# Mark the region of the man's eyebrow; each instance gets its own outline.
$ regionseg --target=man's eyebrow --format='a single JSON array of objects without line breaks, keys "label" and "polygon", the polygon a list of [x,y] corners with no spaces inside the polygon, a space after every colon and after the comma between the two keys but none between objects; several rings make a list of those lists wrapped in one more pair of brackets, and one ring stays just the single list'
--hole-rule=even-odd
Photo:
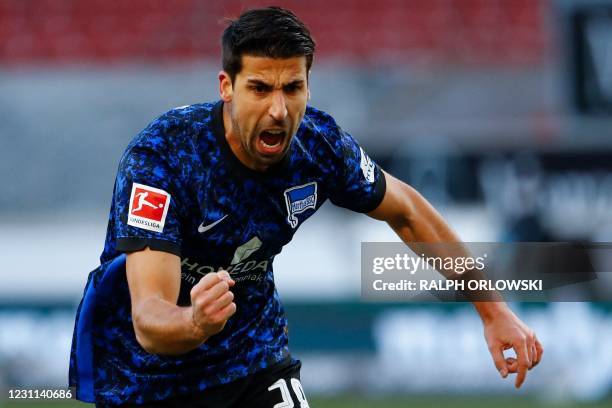
[{"label": "man's eyebrow", "polygon": [[[255,85],[268,87],[272,87],[273,85],[266,82],[260,79],[250,78],[246,80],[249,85]],[[297,79],[285,84],[283,84],[283,87],[290,86],[296,86],[301,85],[305,83],[305,80],[301,79]]]},{"label": "man's eyebrow", "polygon": [[262,80],[258,79],[247,79],[247,83],[251,84],[252,85],[257,85],[261,86],[272,87],[272,85]]},{"label": "man's eyebrow", "polygon": [[296,79],[282,86],[298,86],[303,84],[306,82],[302,79]]}]

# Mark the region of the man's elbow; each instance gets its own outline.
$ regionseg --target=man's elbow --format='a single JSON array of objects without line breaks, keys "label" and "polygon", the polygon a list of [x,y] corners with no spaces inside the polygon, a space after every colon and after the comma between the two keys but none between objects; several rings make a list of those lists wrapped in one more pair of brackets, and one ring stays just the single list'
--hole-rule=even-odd
[{"label": "man's elbow", "polygon": [[133,326],[135,334],[136,339],[138,343],[147,353],[154,354],[162,354],[159,345],[147,334],[146,325],[143,318],[141,314],[133,312],[132,314]]},{"label": "man's elbow", "polygon": [[147,353],[152,354],[162,354],[159,348],[159,347],[156,346],[155,342],[151,341],[148,337],[141,334],[140,335],[138,331],[136,331],[136,339],[139,344]]},{"label": "man's elbow", "polygon": [[135,312],[132,313],[133,326],[136,340],[143,350],[150,354],[165,355],[172,356],[184,354],[196,348],[207,340],[205,339],[185,339],[177,338],[168,334],[163,334],[152,329],[147,322],[147,317]]},{"label": "man's elbow", "polygon": [[393,217],[389,220],[389,224],[395,229],[400,228],[409,228],[414,224],[415,218],[418,216],[415,204],[420,197],[419,193],[412,187],[405,183],[401,182],[398,186],[398,193],[399,197],[397,207],[397,211],[394,212]]}]

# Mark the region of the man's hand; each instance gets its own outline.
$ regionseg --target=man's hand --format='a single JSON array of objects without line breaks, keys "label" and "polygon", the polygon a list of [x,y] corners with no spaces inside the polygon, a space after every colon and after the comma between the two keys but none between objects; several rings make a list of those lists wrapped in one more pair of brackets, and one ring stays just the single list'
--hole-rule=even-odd
[{"label": "man's hand", "polygon": [[235,284],[227,271],[221,271],[216,273],[210,273],[204,276],[192,289],[190,293],[192,306],[191,307],[193,324],[197,332],[201,333],[202,337],[208,338],[213,335],[219,333],[224,327],[227,321],[236,311],[236,305],[233,301],[235,296],[229,289]]},{"label": "man's hand", "polygon": [[[517,373],[515,387],[519,388],[525,380],[527,372],[539,363],[543,354],[543,349],[534,332],[521,321],[505,304],[489,303],[489,306],[500,307],[494,314],[484,315],[482,312],[485,338],[496,367],[504,379],[510,373]],[[503,352],[511,348],[515,350],[517,358],[505,358]]]}]

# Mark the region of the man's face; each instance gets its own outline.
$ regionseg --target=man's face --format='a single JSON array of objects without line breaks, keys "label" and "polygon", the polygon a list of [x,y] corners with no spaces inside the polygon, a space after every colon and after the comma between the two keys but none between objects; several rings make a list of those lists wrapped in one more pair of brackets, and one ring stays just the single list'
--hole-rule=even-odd
[{"label": "man's face", "polygon": [[225,71],[220,73],[220,87],[222,99],[226,102],[227,111],[231,128],[226,127],[228,141],[233,151],[242,162],[249,167],[258,170],[263,170],[282,159],[289,149],[291,141],[299,127],[304,115],[309,94],[307,81],[306,60],[305,56],[282,59],[278,59],[244,55],[242,59],[242,68],[232,83]]}]

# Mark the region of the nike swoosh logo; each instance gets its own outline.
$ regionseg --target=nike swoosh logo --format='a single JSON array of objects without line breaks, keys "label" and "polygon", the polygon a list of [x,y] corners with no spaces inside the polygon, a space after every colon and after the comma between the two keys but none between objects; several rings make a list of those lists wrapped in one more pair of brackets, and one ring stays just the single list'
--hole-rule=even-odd
[{"label": "nike swoosh logo", "polygon": [[228,215],[226,214],[221,218],[214,222],[208,225],[203,225],[203,223],[198,226],[198,231],[199,233],[203,233],[209,230],[225,219]]}]

